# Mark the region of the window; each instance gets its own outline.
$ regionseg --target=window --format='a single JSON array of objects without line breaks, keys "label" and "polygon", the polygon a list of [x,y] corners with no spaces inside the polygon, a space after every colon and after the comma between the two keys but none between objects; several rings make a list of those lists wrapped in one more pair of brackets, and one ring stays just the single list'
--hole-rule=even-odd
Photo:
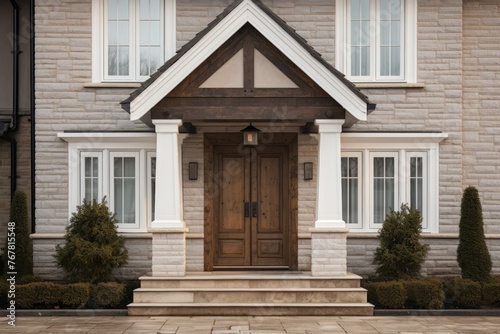
[{"label": "window", "polygon": [[137,194],[139,177],[138,153],[117,153],[113,152],[110,154],[111,170],[112,172],[111,177],[110,208],[116,215],[119,225],[128,228],[136,227],[139,223],[138,219],[139,205]]},{"label": "window", "polygon": [[152,152],[148,154],[148,192],[151,198],[149,209],[149,220],[150,222],[154,221],[155,203],[156,181],[156,158],[155,153]]},{"label": "window", "polygon": [[146,232],[152,220],[152,208],[154,208],[154,166],[156,143],[156,133],[111,133],[59,133],[58,137],[68,142],[69,167],[68,219],[84,199],[101,201],[104,196],[111,211],[115,213],[119,223],[117,227],[119,232]]},{"label": "window", "polygon": [[93,82],[107,81],[111,82],[144,81],[152,74],[169,58],[175,53],[175,0],[93,0]]},{"label": "window", "polygon": [[95,200],[98,202],[100,202],[102,198],[102,154],[99,152],[83,152],[81,155],[81,178],[80,176],[81,182],[81,195],[82,200],[91,201]]},{"label": "window", "polygon": [[389,213],[391,209],[398,209],[399,206],[397,194],[398,180],[397,176],[398,174],[398,154],[390,152],[376,152],[370,153],[371,175],[370,181],[371,201],[371,210],[370,221],[373,227],[380,226],[385,221],[385,216]]},{"label": "window", "polygon": [[349,154],[344,154],[341,159],[341,172],[342,194],[343,195],[342,202],[342,209],[343,219],[349,227],[361,227],[362,220],[361,211],[362,203],[360,186],[362,186],[360,169],[361,159],[361,153],[351,153]]},{"label": "window", "polygon": [[416,0],[337,0],[336,34],[336,67],[347,75],[350,80],[357,82],[416,82],[416,11],[417,7]]},{"label": "window", "polygon": [[406,203],[411,207],[420,211],[422,218],[422,227],[424,232],[439,232],[439,142],[448,136],[440,133],[364,133],[346,132],[341,135],[342,146],[341,169],[342,199],[342,214],[347,226],[354,231],[375,232],[381,228],[387,214],[392,209],[399,210],[401,204]]}]

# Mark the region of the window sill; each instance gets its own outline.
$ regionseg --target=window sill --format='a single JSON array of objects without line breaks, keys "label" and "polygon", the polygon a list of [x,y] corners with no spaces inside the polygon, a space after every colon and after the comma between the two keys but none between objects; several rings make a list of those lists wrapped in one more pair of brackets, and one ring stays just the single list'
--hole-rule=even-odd
[{"label": "window sill", "polygon": [[396,83],[366,82],[357,82],[359,83],[354,82],[354,83],[357,88],[364,89],[364,88],[369,89],[377,89],[398,88],[424,88],[426,84],[422,83]]},{"label": "window sill", "polygon": [[137,82],[102,82],[100,83],[84,83],[84,88],[137,88],[141,86],[141,83]]}]

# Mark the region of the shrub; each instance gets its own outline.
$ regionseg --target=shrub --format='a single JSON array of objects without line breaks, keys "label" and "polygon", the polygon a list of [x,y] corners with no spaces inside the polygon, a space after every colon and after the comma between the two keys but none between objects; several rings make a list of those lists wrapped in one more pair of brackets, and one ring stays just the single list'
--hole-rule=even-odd
[{"label": "shrub", "polygon": [[109,210],[104,199],[101,203],[84,201],[82,205],[77,207],[77,212],[73,214],[68,227],[67,226],[66,243],[62,248],[59,244],[56,248],[56,258],[59,266],[68,272],[71,279],[94,283],[108,281],[111,277],[113,269],[127,263],[128,254],[124,246],[124,241],[122,237],[118,236],[116,228],[117,221],[115,217]]},{"label": "shrub", "polygon": [[51,307],[55,306],[59,304],[59,300],[62,292],[62,285],[49,282],[35,282],[28,284],[34,287],[35,299],[35,304],[39,304],[47,307]]},{"label": "shrub", "polygon": [[31,308],[36,304],[37,300],[36,294],[35,291],[34,283],[29,283],[31,284],[17,285],[16,288],[16,307],[21,308]]},{"label": "shrub", "polygon": [[71,308],[77,307],[81,307],[85,305],[89,299],[91,287],[90,283],[76,283],[74,284],[70,284],[63,286],[60,301],[63,306]]},{"label": "shrub", "polygon": [[124,297],[125,293],[125,287],[123,284],[112,282],[106,283],[99,283],[93,286],[91,290],[91,296],[90,296],[96,307],[114,307],[118,306]]},{"label": "shrub", "polygon": [[16,278],[16,284],[26,284],[36,282],[42,282],[45,280],[41,277],[32,275],[27,275],[23,276]]},{"label": "shrub", "polygon": [[480,282],[484,282],[489,280],[492,266],[491,258],[485,242],[483,224],[482,209],[477,189],[474,187],[469,187],[464,190],[461,206],[461,216],[459,226],[459,244],[457,250],[457,259],[462,272],[463,279],[469,279]]},{"label": "shrub", "polygon": [[6,282],[2,281],[1,283],[0,281],[0,308],[3,309],[7,308],[9,303],[8,292],[10,288],[10,284],[9,284]]},{"label": "shrub", "polygon": [[443,309],[445,297],[442,282],[436,279],[420,279],[418,280],[414,279],[412,280],[403,281],[403,282],[408,298],[406,307],[410,308],[425,309]]},{"label": "shrub", "polygon": [[476,308],[480,306],[481,302],[481,284],[477,282],[467,279],[457,278],[445,281],[445,294],[451,305],[456,307],[463,308]]},{"label": "shrub", "polygon": [[[8,263],[8,256],[6,256],[8,249],[8,243],[5,245],[3,258],[4,272],[15,271],[19,276],[24,275],[33,275],[33,248],[32,241],[30,237],[30,229],[28,225],[28,218],[27,197],[25,193],[21,191],[16,191],[13,196],[11,203],[10,210],[9,221],[15,224],[13,232],[15,233],[15,268],[9,268]],[[8,232],[12,232],[9,228]]]},{"label": "shrub", "polygon": [[483,300],[486,305],[491,305],[500,306],[500,282],[493,282],[491,283],[484,283],[482,287],[482,292]]},{"label": "shrub", "polygon": [[382,228],[379,233],[380,241],[380,246],[376,250],[373,264],[377,264],[376,274],[383,279],[394,280],[410,277],[417,277],[427,254],[428,246],[420,244],[419,239],[422,226],[420,213],[414,209],[410,209],[407,205],[403,204],[400,211],[392,211],[387,215]]},{"label": "shrub", "polygon": [[407,294],[404,287],[402,283],[398,281],[388,281],[384,282],[371,282],[366,284],[365,286],[368,291],[368,301],[373,304],[377,307],[388,309],[393,309],[404,308],[407,298]]}]

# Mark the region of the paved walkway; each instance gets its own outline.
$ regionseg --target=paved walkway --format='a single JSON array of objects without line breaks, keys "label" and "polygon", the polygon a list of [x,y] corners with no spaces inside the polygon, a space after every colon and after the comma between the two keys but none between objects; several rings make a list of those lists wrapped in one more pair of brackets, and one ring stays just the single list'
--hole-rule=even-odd
[{"label": "paved walkway", "polygon": [[500,333],[500,317],[466,317],[456,316],[444,317],[428,316],[406,317],[264,317],[115,317],[101,316],[97,317],[17,317],[15,327],[8,326],[5,318],[0,325],[0,333],[43,333],[50,334],[69,333],[110,334],[237,334],[318,334],[325,333],[338,334],[342,333],[357,334],[420,334],[424,333],[455,334],[469,334],[482,333],[489,334]]}]

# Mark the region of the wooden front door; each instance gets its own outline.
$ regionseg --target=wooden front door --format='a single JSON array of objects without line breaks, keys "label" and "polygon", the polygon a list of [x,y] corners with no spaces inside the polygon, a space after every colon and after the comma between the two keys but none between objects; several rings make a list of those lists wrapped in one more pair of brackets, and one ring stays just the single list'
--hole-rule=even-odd
[{"label": "wooden front door", "polygon": [[213,150],[215,183],[214,234],[214,267],[221,266],[255,266],[288,267],[290,262],[289,242],[290,214],[289,185],[290,187],[289,149],[288,145],[271,145],[259,146],[251,148],[234,145],[214,146]]}]

